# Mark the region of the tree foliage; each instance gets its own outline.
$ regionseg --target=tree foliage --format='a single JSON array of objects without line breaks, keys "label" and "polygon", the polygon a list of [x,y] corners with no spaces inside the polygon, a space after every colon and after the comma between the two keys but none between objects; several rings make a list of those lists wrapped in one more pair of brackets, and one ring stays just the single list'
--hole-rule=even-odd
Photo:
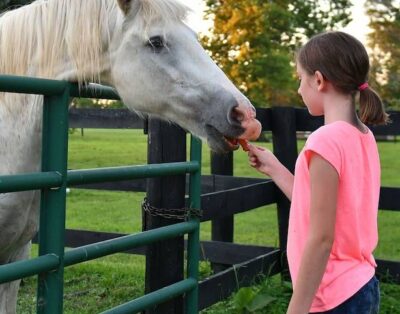
[{"label": "tree foliage", "polygon": [[369,44],[372,49],[372,76],[370,79],[377,86],[378,91],[383,99],[390,107],[400,109],[400,2],[397,0],[368,0],[366,3],[367,11],[370,18],[370,27],[372,31],[369,35]]},{"label": "tree foliage", "polygon": [[108,109],[120,109],[125,107],[121,101],[100,99],[78,98],[74,98],[72,102],[71,106],[75,108],[87,108]]},{"label": "tree foliage", "polygon": [[34,1],[32,0],[0,0],[0,11],[12,8],[19,6],[25,5],[30,3]]},{"label": "tree foliage", "polygon": [[205,16],[214,20],[214,26],[209,35],[204,36],[203,41],[204,46],[209,50],[213,58],[236,85],[257,105],[278,105],[292,104],[299,101],[296,93],[297,87],[293,69],[294,51],[304,39],[322,31],[339,27],[347,24],[350,20],[350,0],[329,1],[301,0],[207,0],[208,10]]}]

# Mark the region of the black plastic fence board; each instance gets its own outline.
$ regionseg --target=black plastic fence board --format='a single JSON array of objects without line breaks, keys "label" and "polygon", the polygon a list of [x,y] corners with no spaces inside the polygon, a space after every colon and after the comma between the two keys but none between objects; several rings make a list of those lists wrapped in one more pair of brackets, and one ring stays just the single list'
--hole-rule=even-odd
[{"label": "black plastic fence board", "polygon": [[69,122],[70,128],[92,128],[115,129],[144,129],[146,121],[139,116],[133,112],[127,109],[101,109],[79,108],[71,108],[69,111]]},{"label": "black plastic fence board", "polygon": [[224,190],[238,188],[255,184],[260,183],[264,183],[271,180],[265,179],[246,177],[238,177],[222,175],[203,175],[202,178],[202,193],[205,194],[211,192],[223,191]]},{"label": "black plastic fence board", "polygon": [[256,108],[256,113],[257,119],[261,122],[263,131],[271,131],[272,119],[272,112],[270,108]]},{"label": "black plastic fence board", "polygon": [[310,115],[307,110],[298,108],[294,108],[296,117],[296,130],[299,131],[313,131],[317,129],[318,127],[322,126],[324,121],[322,117],[315,117]]},{"label": "black plastic fence board", "polygon": [[203,216],[200,221],[207,221],[209,220],[243,212],[266,205],[276,203],[276,189],[275,185],[271,180],[242,187],[202,195],[201,200],[201,207],[203,211]]},{"label": "black plastic fence board", "polygon": [[[232,177],[226,176],[213,175],[211,176],[202,176],[202,189],[205,193],[204,197],[212,195],[214,190],[218,191],[217,194],[227,189],[246,187],[246,188],[251,185],[268,182],[264,179]],[[74,186],[76,188],[116,191],[129,191],[144,192],[146,185],[146,179],[139,179],[137,180],[93,184]],[[379,208],[383,210],[400,211],[400,188],[394,187],[382,187],[380,193]]]},{"label": "black plastic fence board", "polygon": [[[257,183],[265,182],[268,180],[264,179],[243,177],[235,177],[220,175],[205,175],[201,177],[202,183],[202,190],[203,194],[218,191],[240,187]],[[108,190],[113,191],[128,191],[145,192],[146,188],[146,179],[136,179],[132,180],[104,183],[90,184],[80,185],[74,186],[74,188],[87,189]],[[187,175],[186,184],[186,190],[188,190],[188,184],[189,180]]]},{"label": "black plastic fence board", "polygon": [[379,208],[383,210],[400,211],[400,188],[390,187],[382,187],[380,191],[380,193]]},{"label": "black plastic fence board", "polygon": [[384,126],[369,126],[374,134],[375,135],[399,135],[400,133],[400,112],[394,111],[388,111],[391,121],[392,122]]},{"label": "black plastic fence board", "polygon": [[[231,215],[220,218],[211,220],[211,241],[220,241],[233,243],[234,239],[234,215]],[[233,177],[234,169],[234,153],[230,152],[225,154],[220,154],[210,151],[210,169],[212,175],[223,175],[228,177]],[[211,266],[213,273],[217,273],[226,269],[226,265],[221,264],[217,263],[212,263]],[[215,185],[212,190],[207,192],[216,192]],[[201,193],[207,193],[206,191]]]},{"label": "black plastic fence board", "polygon": [[385,282],[393,284],[400,284],[400,262],[396,261],[392,261],[384,260],[377,259],[376,261],[378,266],[377,269],[377,275],[379,279],[383,282]]},{"label": "black plastic fence board", "polygon": [[220,264],[231,265],[242,263],[250,260],[258,256],[264,255],[277,249],[278,248],[272,247],[239,244],[227,242],[215,241],[201,241],[201,259]]},{"label": "black plastic fence board", "polygon": [[[310,131],[310,132],[315,130],[319,127],[323,125],[323,117],[314,117],[309,114],[307,110],[298,108],[295,108],[296,116],[296,130],[299,131]],[[374,126],[370,125],[369,127],[373,133],[377,136],[384,135],[400,135],[400,112],[394,111],[388,111],[389,116],[390,114],[391,123],[383,126]]]},{"label": "black plastic fence board", "polygon": [[114,182],[109,182],[99,183],[80,185],[73,186],[73,188],[82,189],[104,190],[109,191],[141,192],[145,192],[146,190],[146,179],[136,179],[134,180],[130,180]]},{"label": "black plastic fence board", "polygon": [[[135,113],[127,109],[113,109],[79,108],[71,108],[69,111],[69,122],[71,128],[96,128],[127,129],[143,129],[147,121]],[[295,111],[296,121],[296,131],[313,131],[323,125],[323,117],[316,117],[310,116],[307,110],[300,108],[291,108]],[[389,111],[390,117],[392,122],[385,126],[369,126],[375,135],[400,135],[400,112],[393,111]],[[272,119],[272,109],[268,108],[257,108],[257,117],[261,123],[263,131],[271,131]]]}]

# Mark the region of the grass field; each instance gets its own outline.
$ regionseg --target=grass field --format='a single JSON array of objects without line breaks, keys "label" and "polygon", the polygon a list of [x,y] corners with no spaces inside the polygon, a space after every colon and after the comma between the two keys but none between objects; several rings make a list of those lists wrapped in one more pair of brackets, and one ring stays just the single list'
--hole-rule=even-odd
[{"label": "grass field", "polygon": [[[144,278],[144,257],[118,254],[113,256],[67,268],[65,274],[65,293],[64,312],[70,314],[82,314],[97,313],[142,295]],[[144,196],[144,193],[110,192],[72,189],[67,198],[67,227],[71,228],[115,232],[133,233],[141,231],[141,215],[140,204]],[[70,135],[69,158],[69,169],[76,169],[127,165],[146,164],[147,139],[139,130],[94,130],[86,129],[83,138],[78,131]],[[253,313],[284,314],[290,295],[290,288],[276,276],[257,286],[241,290],[239,294],[227,301],[216,305],[204,312],[208,314],[237,313],[245,313],[246,300],[252,296],[257,295],[270,301],[269,306]],[[276,211],[275,206],[266,206],[235,216],[235,243],[276,246],[278,242]],[[400,214],[392,212],[379,212],[380,241],[375,255],[380,258],[395,260],[400,260]],[[384,186],[400,186],[400,160],[398,154],[400,144],[381,142],[379,146],[382,165],[382,180]],[[21,289],[17,313],[35,313],[36,278],[25,279]],[[382,284],[382,313],[393,314],[400,313],[400,286]],[[241,176],[262,177],[247,165],[247,155],[238,150],[235,154],[235,164],[234,175]],[[210,174],[209,150],[203,144],[203,174]],[[202,223],[201,228],[201,239],[210,240],[210,223]],[[209,266],[203,262],[200,269],[203,277],[209,274]],[[31,255],[36,255],[37,246],[33,246]],[[268,142],[264,146],[272,148]],[[299,141],[299,148],[304,144]]]}]

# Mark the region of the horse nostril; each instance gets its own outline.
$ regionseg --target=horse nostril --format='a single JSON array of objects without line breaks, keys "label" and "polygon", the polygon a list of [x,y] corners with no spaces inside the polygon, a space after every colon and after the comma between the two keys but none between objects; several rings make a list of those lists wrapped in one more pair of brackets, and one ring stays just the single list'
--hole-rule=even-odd
[{"label": "horse nostril", "polygon": [[233,108],[232,109],[229,116],[229,121],[233,124],[237,124],[237,123],[241,124],[246,118],[247,112],[239,107],[240,106],[237,106]]},{"label": "horse nostril", "polygon": [[256,115],[256,109],[252,105],[248,106],[244,106],[240,105],[233,108],[232,109],[230,113],[229,121],[233,124],[237,123],[242,124],[243,121],[255,119]]}]

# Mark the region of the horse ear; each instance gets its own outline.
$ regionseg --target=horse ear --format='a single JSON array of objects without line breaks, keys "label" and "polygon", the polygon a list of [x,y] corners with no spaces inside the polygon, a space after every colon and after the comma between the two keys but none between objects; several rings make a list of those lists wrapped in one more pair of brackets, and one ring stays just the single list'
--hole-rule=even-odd
[{"label": "horse ear", "polygon": [[133,1],[131,0],[117,0],[119,6],[126,16],[126,13],[127,15],[131,7],[131,5]]}]

